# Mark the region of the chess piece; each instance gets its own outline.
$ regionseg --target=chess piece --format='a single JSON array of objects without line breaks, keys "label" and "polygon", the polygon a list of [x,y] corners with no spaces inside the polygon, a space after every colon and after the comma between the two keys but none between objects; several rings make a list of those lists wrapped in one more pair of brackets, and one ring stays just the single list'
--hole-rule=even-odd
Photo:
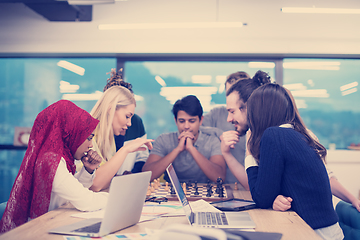
[{"label": "chess piece", "polygon": [[195,181],[194,186],[194,188],[197,188],[197,181]]},{"label": "chess piece", "polygon": [[151,188],[149,183],[149,187],[148,185],[146,196],[150,196],[151,194],[151,189],[150,191]]},{"label": "chess piece", "polygon": [[196,185],[194,194],[195,196],[199,195],[198,188]]},{"label": "chess piece", "polygon": [[174,188],[171,184],[170,189],[170,193],[171,195],[175,195],[176,193]]},{"label": "chess piece", "polygon": [[187,194],[186,183],[184,182],[182,186],[183,189],[185,194]]},{"label": "chess piece", "polygon": [[238,190],[237,182],[235,182],[234,190]]},{"label": "chess piece", "polygon": [[155,183],[151,183],[151,187],[150,191],[153,192],[155,191],[154,184]]},{"label": "chess piece", "polygon": [[169,190],[169,185],[168,184],[170,183],[166,182],[165,181],[165,186],[164,190],[167,191]]},{"label": "chess piece", "polygon": [[212,189],[211,188],[207,188],[207,192],[206,197],[211,197],[212,193]]}]

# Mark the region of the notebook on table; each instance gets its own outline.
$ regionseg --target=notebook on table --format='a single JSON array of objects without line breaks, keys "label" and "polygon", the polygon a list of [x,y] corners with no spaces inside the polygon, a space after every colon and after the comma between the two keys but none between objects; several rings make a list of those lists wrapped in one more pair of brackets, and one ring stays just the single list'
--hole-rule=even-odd
[{"label": "notebook on table", "polygon": [[242,229],[255,228],[256,226],[254,222],[250,217],[249,213],[245,212],[194,212],[191,207],[185,193],[181,186],[181,184],[171,163],[166,170],[167,172],[173,187],[180,202],[181,203],[187,219],[192,226],[206,227],[219,228],[238,228]]},{"label": "notebook on table", "polygon": [[119,176],[113,178],[110,186],[108,199],[103,218],[91,218],[72,224],[63,226],[50,230],[49,233],[53,233],[71,235],[75,235],[93,237],[100,237],[117,231],[135,224],[139,221],[146,196],[147,188],[150,181],[151,171]]}]

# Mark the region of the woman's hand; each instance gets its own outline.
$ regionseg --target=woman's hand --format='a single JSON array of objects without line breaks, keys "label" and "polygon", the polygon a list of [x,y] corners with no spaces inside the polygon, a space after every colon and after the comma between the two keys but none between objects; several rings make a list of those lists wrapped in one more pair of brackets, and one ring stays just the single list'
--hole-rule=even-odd
[{"label": "woman's hand", "polygon": [[102,159],[100,155],[95,151],[91,149],[87,152],[87,155],[82,157],[81,160],[86,170],[91,174],[93,173],[93,172],[99,165],[102,161]]},{"label": "woman's hand", "polygon": [[274,201],[273,204],[273,209],[277,211],[285,211],[291,208],[291,202],[294,200],[290,197],[286,197],[282,195],[278,195]]},{"label": "woman's hand", "polygon": [[[140,151],[144,151],[148,149],[151,150],[153,147],[151,142],[155,141],[152,139],[151,139],[138,138],[134,140],[123,146],[123,148],[127,150],[128,153],[133,152]],[[147,147],[147,148],[144,146],[142,145],[146,145]]]}]

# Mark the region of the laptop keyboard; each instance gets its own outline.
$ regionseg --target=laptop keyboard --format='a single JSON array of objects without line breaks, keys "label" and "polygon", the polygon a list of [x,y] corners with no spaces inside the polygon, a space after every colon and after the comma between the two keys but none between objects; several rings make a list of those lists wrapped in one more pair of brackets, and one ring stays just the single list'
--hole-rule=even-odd
[{"label": "laptop keyboard", "polygon": [[73,230],[72,232],[83,232],[94,233],[98,233],[100,229],[101,223],[102,222],[98,222],[98,223],[93,224],[85,227]]},{"label": "laptop keyboard", "polygon": [[201,225],[228,225],[228,222],[225,213],[221,212],[198,212],[197,214],[198,220],[198,224]]}]

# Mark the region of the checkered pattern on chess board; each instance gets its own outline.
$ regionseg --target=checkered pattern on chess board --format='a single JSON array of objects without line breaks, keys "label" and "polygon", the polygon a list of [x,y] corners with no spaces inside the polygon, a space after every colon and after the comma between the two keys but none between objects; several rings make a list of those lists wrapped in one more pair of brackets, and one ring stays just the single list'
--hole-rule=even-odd
[{"label": "checkered pattern on chess board", "polygon": [[[212,184],[212,193],[210,197],[207,197],[207,184],[203,184],[199,183],[197,184],[198,188],[199,195],[194,195],[195,191],[194,187],[189,187],[189,188],[186,192],[186,196],[189,198],[207,199],[220,200],[229,198],[228,195],[227,190],[223,185],[223,196],[225,197],[219,197],[219,194],[216,193],[216,184]],[[171,200],[174,196],[177,201],[176,194],[170,194],[170,190],[171,188],[169,185],[169,189],[167,192],[164,188],[166,186],[162,184],[158,189],[155,189],[155,191],[151,193],[151,196],[164,197],[166,197]]]}]

